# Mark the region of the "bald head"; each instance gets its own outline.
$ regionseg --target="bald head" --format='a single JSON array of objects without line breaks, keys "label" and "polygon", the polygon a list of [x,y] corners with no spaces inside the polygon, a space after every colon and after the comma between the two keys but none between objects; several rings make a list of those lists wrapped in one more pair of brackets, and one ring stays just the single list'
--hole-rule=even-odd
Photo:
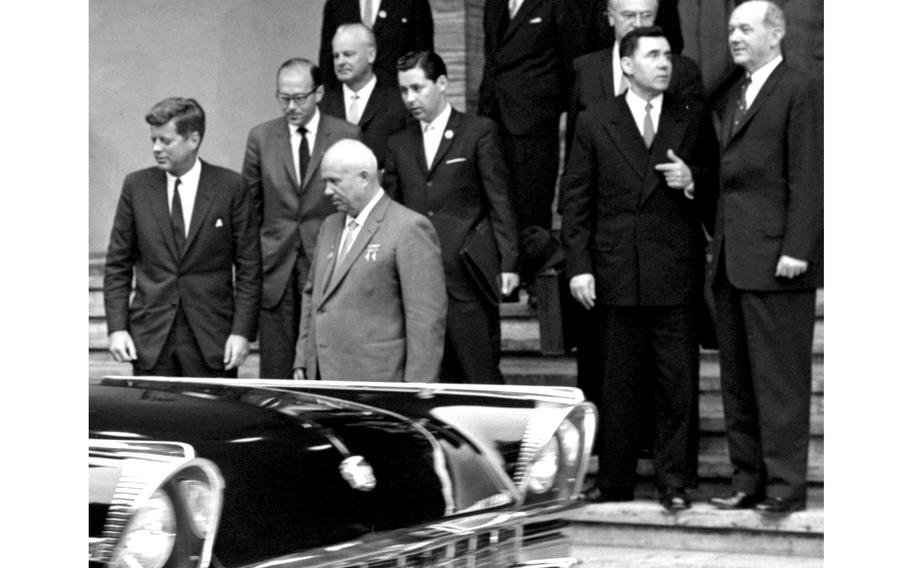
[{"label": "bald head", "polygon": [[325,183],[325,194],[331,198],[335,208],[355,218],[377,193],[379,189],[377,160],[372,151],[364,144],[356,140],[342,139],[334,144],[325,152],[321,166],[321,178]]},{"label": "bald head", "polygon": [[658,5],[658,0],[609,0],[607,13],[609,21],[614,30],[615,41],[617,45],[628,32],[639,27],[653,26],[657,15]]},{"label": "bald head", "polygon": [[334,71],[339,81],[355,91],[359,91],[373,76],[372,68],[376,55],[376,46],[375,37],[372,31],[361,23],[352,23],[339,26],[332,41],[333,65]]}]

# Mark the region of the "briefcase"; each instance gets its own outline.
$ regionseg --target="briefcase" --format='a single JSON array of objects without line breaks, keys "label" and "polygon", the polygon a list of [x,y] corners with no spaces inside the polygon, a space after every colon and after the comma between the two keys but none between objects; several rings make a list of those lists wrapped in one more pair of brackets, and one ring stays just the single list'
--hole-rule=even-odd
[{"label": "briefcase", "polygon": [[460,258],[485,299],[494,305],[498,305],[501,299],[500,290],[497,284],[497,276],[500,272],[500,256],[493,237],[491,225],[488,218],[483,218],[468,234],[459,253]]}]

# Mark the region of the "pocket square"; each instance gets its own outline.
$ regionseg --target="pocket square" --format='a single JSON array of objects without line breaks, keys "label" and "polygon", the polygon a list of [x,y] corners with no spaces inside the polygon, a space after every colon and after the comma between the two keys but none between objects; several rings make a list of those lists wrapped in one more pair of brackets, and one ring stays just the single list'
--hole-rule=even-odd
[{"label": "pocket square", "polygon": [[538,24],[542,22],[542,18],[540,17],[535,17],[528,22],[531,24]]},{"label": "pocket square", "polygon": [[216,221],[214,226],[217,228],[222,227],[223,225],[222,219],[220,218],[219,217]]},{"label": "pocket square", "polygon": [[466,158],[462,157],[460,158],[454,158],[446,161],[445,163],[448,164],[452,164],[466,161]]}]

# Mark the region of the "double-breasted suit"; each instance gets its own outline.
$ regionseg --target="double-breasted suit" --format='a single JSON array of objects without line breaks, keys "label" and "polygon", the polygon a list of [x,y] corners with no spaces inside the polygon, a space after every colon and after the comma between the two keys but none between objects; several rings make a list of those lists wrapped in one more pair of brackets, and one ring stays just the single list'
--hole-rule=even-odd
[{"label": "double-breasted suit", "polygon": [[[393,134],[403,129],[408,121],[409,113],[404,105],[396,87],[377,82],[371,95],[362,111],[357,125],[361,131],[361,139],[373,152],[378,162],[379,168],[383,169],[388,138]],[[327,88],[320,103],[320,110],[326,114],[344,120],[346,116],[346,107],[349,103],[345,101],[342,86]]]},{"label": "double-breasted suit", "polygon": [[[128,330],[138,351],[134,368],[147,371],[156,365],[179,308],[184,315],[206,364],[210,369],[222,371],[225,342],[230,334],[241,335],[252,341],[256,336],[261,286],[259,245],[248,194],[236,172],[200,161],[201,171],[184,249],[180,251],[174,236],[168,202],[166,172],[154,167],[131,173],[124,181],[111,233],[104,274],[104,300],[108,331]],[[129,300],[135,274],[135,298]]]},{"label": "double-breasted suit", "polygon": [[[376,58],[373,65],[374,72],[381,80],[391,85],[397,85],[397,59],[407,52],[421,50],[434,51],[434,26],[432,13],[428,0],[382,0],[376,13],[372,27],[376,40]],[[326,0],[323,11],[319,62],[326,86],[334,86],[340,84],[333,73],[332,40],[339,25],[362,22],[360,0]]]},{"label": "double-breasted suit", "polygon": [[[721,113],[721,184],[710,278],[715,295],[724,409],[733,474],[733,490],[805,505],[809,439],[813,339],[816,288],[822,286],[823,264],[822,144],[819,131],[817,91],[801,72],[783,62],[771,72],[737,127],[733,129],[733,115],[741,83],[734,86]],[[808,271],[792,279],[774,276],[781,255],[808,262]]]},{"label": "double-breasted suit", "polygon": [[391,197],[429,218],[439,236],[446,279],[446,288],[450,299],[446,338],[446,353],[442,371],[444,380],[462,382],[503,382],[499,366],[500,338],[498,304],[489,299],[459,253],[478,229],[481,249],[499,260],[491,264],[492,272],[485,274],[486,282],[495,282],[500,272],[515,272],[518,259],[518,233],[517,222],[510,198],[508,176],[502,157],[496,126],[490,119],[464,114],[453,108],[432,164],[426,163],[421,126],[417,121],[390,139],[383,183]]},{"label": "double-breasted suit", "polygon": [[[655,138],[649,151],[639,131],[624,95],[600,102],[579,114],[574,148],[561,183],[562,231],[568,277],[593,273],[596,297],[594,310],[601,361],[601,393],[599,397],[601,448],[597,485],[603,489],[631,492],[635,482],[642,390],[654,386],[655,428],[654,453],[658,486],[683,487],[694,483],[696,472],[690,456],[694,455],[690,424],[692,397],[697,396],[698,344],[695,307],[702,296],[704,272],[704,224],[710,225],[716,200],[716,141],[708,112],[702,103],[680,99],[665,92]],[[671,149],[691,168],[695,186],[693,200],[680,189],[670,188],[655,165],[668,162],[667,149]]]},{"label": "double-breasted suit", "polygon": [[427,219],[383,195],[371,212],[340,266],[335,267],[335,257],[344,227],[345,215],[339,212],[327,218],[320,231],[314,260],[303,298],[303,306],[294,368],[306,368],[309,379],[318,376],[323,380],[437,381],[442,357],[446,307],[445,285],[438,240],[432,226]]}]

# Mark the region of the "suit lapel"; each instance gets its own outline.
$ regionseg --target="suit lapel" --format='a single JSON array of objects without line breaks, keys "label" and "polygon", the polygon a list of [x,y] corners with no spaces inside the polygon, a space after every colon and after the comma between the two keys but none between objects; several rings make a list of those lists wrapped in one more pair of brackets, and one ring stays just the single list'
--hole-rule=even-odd
[{"label": "suit lapel", "polygon": [[378,110],[379,109],[391,104],[392,101],[385,101],[384,92],[377,83],[361,114],[358,124],[362,129],[372,120]]},{"label": "suit lapel", "polygon": [[676,103],[675,99],[665,94],[657,131],[650,150],[650,159],[648,164],[646,182],[640,198],[640,204],[643,204],[658,186],[664,176],[654,169],[655,165],[668,162],[667,153],[669,149],[678,150],[688,124],[684,108]]},{"label": "suit lapel", "polygon": [[611,98],[617,95],[614,93],[613,72],[612,47],[602,54],[598,67],[600,70],[599,76],[601,80],[601,86],[603,90],[603,94],[604,98]]},{"label": "suit lapel", "polygon": [[650,158],[649,152],[639,131],[632,114],[623,96],[618,96],[611,99],[611,104],[607,107],[609,111],[608,119],[605,123],[604,127],[621,153],[638,176],[644,181],[647,176],[647,168]]},{"label": "suit lapel", "polygon": [[[390,199],[387,195],[383,195],[368,216],[356,239],[339,266],[335,266],[331,272],[327,286],[321,303],[325,302],[339,285],[354,263],[358,260],[380,226],[389,205]],[[340,230],[336,236],[340,237]],[[342,224],[345,217],[342,215]]]},{"label": "suit lapel", "polygon": [[156,184],[152,191],[148,192],[149,209],[152,211],[158,225],[164,236],[166,244],[174,259],[179,263],[181,255],[178,250],[171,223],[171,219],[167,195],[167,176],[162,170],[157,177]]},{"label": "suit lapel", "polygon": [[192,218],[190,222],[187,240],[185,245],[184,254],[188,251],[200,229],[202,223],[205,218],[213,200],[216,190],[214,182],[211,176],[211,171],[205,162],[201,162],[201,170],[193,210]]},{"label": "suit lapel", "polygon": [[[541,3],[543,0],[525,0],[521,7],[519,9],[514,18],[511,19],[504,35],[502,43],[506,43],[511,35],[513,35],[520,26],[527,21],[530,13],[536,5]],[[505,12],[507,18],[508,10],[507,6]]]},{"label": "suit lapel", "polygon": [[[752,103],[747,110],[740,123],[735,129],[732,126],[733,112],[737,103],[737,97],[732,97],[727,109],[728,113],[725,118],[730,129],[729,141],[731,140],[740,132],[741,132],[770,97],[775,88],[779,82],[783,71],[783,62],[774,70],[763,85]],[[738,83],[734,92],[738,92],[742,83]]]},{"label": "suit lapel", "polygon": [[423,144],[422,122],[416,121],[407,126],[407,137],[410,153],[416,161],[420,171],[424,178],[428,177],[429,167],[426,160],[426,155]]},{"label": "suit lapel", "polygon": [[328,243],[324,248],[328,251],[324,253],[320,250],[318,254],[325,254],[327,266],[325,271],[322,275],[321,282],[317,283],[319,288],[323,292],[322,299],[326,297],[335,266],[335,257],[344,225],[345,215],[334,215],[326,219],[324,223],[327,228],[325,233]]},{"label": "suit lapel", "polygon": [[[429,167],[428,174],[430,177],[435,169],[452,146],[456,137],[459,132],[460,120],[460,113],[453,108],[445,128],[431,166]],[[448,135],[451,131],[452,135]]]},{"label": "suit lapel", "polygon": [[321,116],[317,130],[314,147],[309,160],[305,177],[301,185],[301,191],[305,190],[314,174],[319,168],[323,155],[328,148],[330,144],[331,131],[326,126],[325,116]]},{"label": "suit lapel", "polygon": [[276,154],[293,184],[299,188],[297,180],[297,173],[295,169],[294,161],[293,157],[288,122],[283,118],[278,121],[276,121],[272,135],[273,140],[277,150]]}]

